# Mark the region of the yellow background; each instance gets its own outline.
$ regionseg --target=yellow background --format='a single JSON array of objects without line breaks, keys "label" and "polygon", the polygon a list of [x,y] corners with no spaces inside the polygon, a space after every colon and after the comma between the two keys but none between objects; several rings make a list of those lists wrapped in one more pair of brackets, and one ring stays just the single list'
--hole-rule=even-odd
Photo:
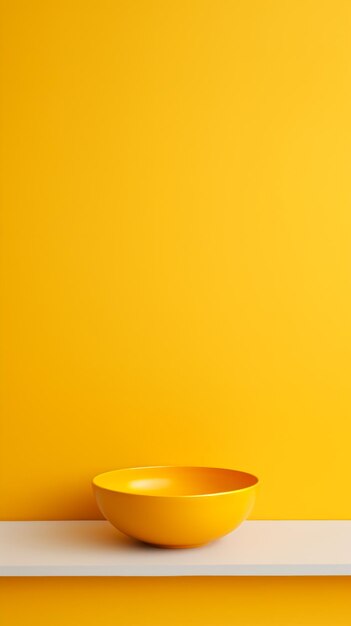
[{"label": "yellow background", "polygon": [[351,608],[350,603],[351,583],[350,578],[250,578],[176,578],[144,579],[102,578],[67,578],[7,579],[0,587],[0,615],[3,619],[2,626],[183,626],[351,626]]},{"label": "yellow background", "polygon": [[1,518],[90,518],[98,515],[89,484],[93,474],[120,466],[146,464],[204,464],[234,467],[254,472],[262,479],[260,498],[254,513],[257,518],[348,518],[351,514],[351,499],[345,497],[350,482],[351,390],[351,219],[350,154],[351,132],[351,5],[349,1],[180,0],[176,2],[84,0],[36,1],[2,0],[2,298],[3,372],[1,376],[3,412]]},{"label": "yellow background", "polygon": [[[200,464],[229,466],[254,472],[262,479],[254,518],[351,518],[350,480],[351,392],[351,189],[350,185],[351,105],[351,3],[347,0],[1,0],[1,223],[2,245],[1,280],[1,519],[67,519],[99,517],[89,484],[94,474],[121,466],[149,464]],[[287,582],[235,582],[259,593],[267,584],[273,601],[275,590],[287,601],[294,590]],[[10,588],[45,590],[47,603],[61,590],[53,582],[11,581]],[[131,598],[137,585],[143,598],[147,590],[183,582],[128,582]],[[297,590],[315,588],[322,591],[327,582],[315,581]],[[68,604],[74,587],[60,581]],[[339,581],[329,591],[341,595],[347,583]],[[109,581],[106,602],[112,602],[114,583]]]}]

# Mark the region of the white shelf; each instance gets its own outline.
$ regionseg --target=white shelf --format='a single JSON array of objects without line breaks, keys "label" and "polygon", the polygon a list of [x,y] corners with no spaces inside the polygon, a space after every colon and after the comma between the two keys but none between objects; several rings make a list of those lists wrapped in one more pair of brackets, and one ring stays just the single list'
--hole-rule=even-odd
[{"label": "white shelf", "polygon": [[47,522],[0,522],[0,576],[201,576],[330,576],[351,575],[351,521],[248,521],[231,534],[218,541],[201,548],[182,550],[167,550],[154,548],[131,540],[116,531],[107,521],[53,521]]}]

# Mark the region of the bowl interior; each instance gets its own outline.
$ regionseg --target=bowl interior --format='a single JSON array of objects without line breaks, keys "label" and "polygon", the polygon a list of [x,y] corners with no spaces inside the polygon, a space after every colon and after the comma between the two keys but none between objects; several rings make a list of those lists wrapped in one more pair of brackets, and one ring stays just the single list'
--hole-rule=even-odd
[{"label": "bowl interior", "polygon": [[144,495],[163,496],[191,496],[220,493],[230,492],[254,486],[258,481],[256,477],[247,473],[235,470],[216,468],[192,467],[168,467],[146,467],[121,469],[101,474],[94,479],[94,484],[98,487],[112,491]]}]

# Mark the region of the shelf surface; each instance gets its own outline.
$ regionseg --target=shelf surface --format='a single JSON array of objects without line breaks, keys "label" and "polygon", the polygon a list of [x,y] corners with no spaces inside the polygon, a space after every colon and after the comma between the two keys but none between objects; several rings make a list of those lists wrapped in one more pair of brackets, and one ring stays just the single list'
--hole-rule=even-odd
[{"label": "shelf surface", "polygon": [[351,521],[247,521],[231,534],[202,548],[179,550],[158,549],[129,539],[114,529],[108,522],[100,521],[0,522],[0,576],[195,576],[318,576],[351,575]]}]

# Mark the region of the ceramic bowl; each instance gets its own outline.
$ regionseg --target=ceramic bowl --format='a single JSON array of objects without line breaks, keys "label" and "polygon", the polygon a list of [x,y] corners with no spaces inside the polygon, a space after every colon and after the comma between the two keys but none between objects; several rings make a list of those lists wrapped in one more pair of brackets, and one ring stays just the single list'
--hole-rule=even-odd
[{"label": "ceramic bowl", "polygon": [[254,504],[258,480],[255,476],[241,471],[229,469],[198,467],[157,466],[120,469],[100,474],[93,479],[93,486],[100,511],[118,530],[133,538],[161,547],[174,548],[182,548],[195,547],[212,541],[232,531],[247,518]]}]

